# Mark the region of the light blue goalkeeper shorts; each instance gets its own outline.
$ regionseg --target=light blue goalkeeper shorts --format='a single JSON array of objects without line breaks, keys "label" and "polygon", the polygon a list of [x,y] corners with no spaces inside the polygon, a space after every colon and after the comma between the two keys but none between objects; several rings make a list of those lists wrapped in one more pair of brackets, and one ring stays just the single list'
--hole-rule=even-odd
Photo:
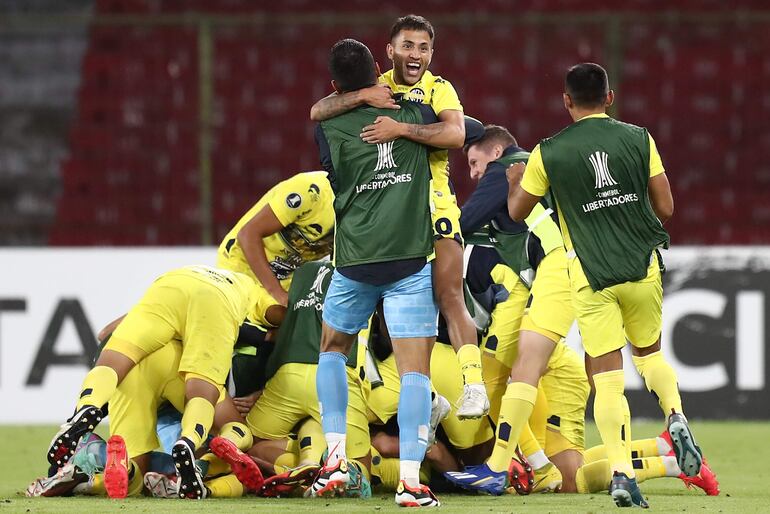
[{"label": "light blue goalkeeper shorts", "polygon": [[428,262],[420,271],[393,283],[377,286],[349,279],[335,270],[325,298],[323,310],[323,321],[330,327],[340,332],[353,335],[366,328],[369,320],[379,301],[383,298],[384,314],[390,337],[394,339],[435,337],[437,333],[438,307],[434,299],[432,283],[432,265]]}]

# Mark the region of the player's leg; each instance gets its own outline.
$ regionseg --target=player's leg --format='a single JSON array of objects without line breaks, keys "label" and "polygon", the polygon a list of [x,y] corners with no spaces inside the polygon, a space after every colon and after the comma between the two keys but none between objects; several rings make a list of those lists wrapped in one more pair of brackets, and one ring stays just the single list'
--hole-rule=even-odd
[{"label": "player's leg", "polygon": [[311,488],[313,494],[335,491],[342,492],[349,479],[346,458],[346,414],[348,403],[348,385],[346,368],[347,356],[359,332],[367,327],[369,318],[374,311],[380,296],[381,288],[352,280],[335,270],[324,301],[323,320],[320,351],[316,380],[316,389],[321,409],[321,419],[329,452],[328,459]]},{"label": "player's leg", "polygon": [[[483,463],[491,450],[494,438],[494,432],[487,417],[465,420],[458,419],[456,415],[456,406],[452,405],[448,416],[440,422],[451,445],[463,462],[470,465]],[[433,348],[431,356],[431,380],[438,394],[443,397],[452,398],[460,397],[463,387],[463,382],[458,363],[452,348],[446,344],[436,343]],[[455,467],[451,468],[432,466],[436,470],[442,472],[459,470]],[[436,457],[438,463],[443,462],[438,456],[432,456],[433,451],[432,446],[428,456],[432,458]]]},{"label": "player's leg", "polygon": [[455,239],[443,237],[435,241],[436,258],[434,262],[434,288],[439,307],[447,323],[450,341],[457,354],[457,358],[461,368],[465,386],[462,397],[458,400],[459,406],[457,414],[461,419],[485,416],[489,411],[489,403],[483,383],[481,369],[481,354],[477,344],[476,328],[466,306],[463,288],[463,246]]},{"label": "player's leg", "polygon": [[512,366],[518,352],[519,329],[530,295],[530,289],[522,283],[514,271],[509,267],[499,263],[492,269],[491,276],[495,283],[503,285],[510,294],[506,300],[497,304],[491,314],[491,323],[483,337],[481,345],[482,353],[482,369],[485,383],[490,400],[490,417],[495,423],[498,419],[501,399],[507,386]]},{"label": "player's leg", "polygon": [[174,291],[168,292],[157,286],[159,281],[149,288],[142,299],[127,315],[117,327],[94,366],[84,378],[74,415],[61,428],[52,441],[46,456],[53,467],[61,466],[69,460],[79,440],[85,433],[93,430],[102,418],[101,407],[108,402],[121,382],[133,367],[147,355],[158,349],[174,337],[175,331],[171,325],[151,312],[150,307],[159,302],[173,302],[175,298]]},{"label": "player's leg", "polygon": [[400,472],[401,480],[396,495],[396,501],[399,505],[438,506],[439,502],[428,488],[420,484],[420,467],[427,448],[431,408],[430,358],[437,331],[438,310],[433,295],[432,266],[430,262],[420,271],[389,286],[384,292],[384,316],[392,343],[397,366],[401,380],[401,388],[398,411]]},{"label": "player's leg", "polygon": [[662,355],[660,343],[662,312],[662,287],[659,267],[655,256],[650,265],[647,278],[636,282],[623,285],[619,294],[623,295],[621,304],[626,336],[632,345],[633,359],[639,373],[644,378],[647,389],[656,397],[667,421],[667,429],[673,442],[679,465],[687,476],[695,476],[699,473],[703,459],[701,450],[697,445],[684,414],[675,371]]},{"label": "player's leg", "polygon": [[626,340],[623,331],[623,320],[617,295],[618,285],[595,292],[587,284],[587,280],[579,280],[583,273],[579,260],[571,260],[570,275],[573,281],[573,302],[586,353],[587,367],[591,373],[595,389],[594,408],[595,421],[606,450],[612,473],[611,493],[616,504],[625,507],[646,504],[639,490],[631,461],[630,440],[630,415],[624,392],[625,385],[621,350]]}]

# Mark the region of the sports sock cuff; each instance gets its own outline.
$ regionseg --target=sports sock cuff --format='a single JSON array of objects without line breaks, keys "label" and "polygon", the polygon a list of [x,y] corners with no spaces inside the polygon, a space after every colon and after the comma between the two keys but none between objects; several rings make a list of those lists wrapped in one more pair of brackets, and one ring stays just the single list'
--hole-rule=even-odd
[{"label": "sports sock cuff", "polygon": [[342,361],[343,363],[347,363],[348,357],[342,353],[338,352],[321,352],[319,355],[319,364],[322,360],[325,361]]},{"label": "sports sock cuff", "polygon": [[593,375],[594,383],[597,390],[601,389],[609,393],[617,393],[622,395],[624,393],[625,385],[624,370],[614,370],[614,371],[599,373]]},{"label": "sports sock cuff", "polygon": [[220,431],[220,435],[234,443],[240,451],[246,451],[253,445],[253,437],[251,432],[246,425],[240,422],[231,422],[224,425]]},{"label": "sports sock cuff", "polygon": [[430,381],[429,377],[423,374],[416,372],[406,372],[401,378],[401,386],[417,386],[430,388]]},{"label": "sports sock cuff", "polygon": [[503,398],[524,400],[534,406],[537,399],[537,388],[531,385],[521,382],[512,382],[507,387]]}]

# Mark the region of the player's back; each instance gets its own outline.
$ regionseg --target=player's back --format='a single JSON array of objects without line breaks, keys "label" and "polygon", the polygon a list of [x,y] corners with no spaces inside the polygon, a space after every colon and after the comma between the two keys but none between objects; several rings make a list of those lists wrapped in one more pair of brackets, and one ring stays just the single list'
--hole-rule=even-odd
[{"label": "player's back", "polygon": [[419,107],[408,102],[402,102],[400,111],[380,109],[364,106],[321,123],[321,133],[328,145],[333,172],[329,175],[336,195],[335,208],[337,222],[335,240],[335,262],[338,267],[428,256],[432,251],[431,226],[429,207],[429,172],[427,147],[403,138],[386,143],[368,144],[359,137],[363,127],[372,124],[378,116],[388,116],[405,123],[422,124],[423,120]]},{"label": "player's back", "polygon": [[555,136],[542,141],[540,147],[543,163],[561,214],[564,218],[571,241],[593,289],[598,290],[614,284],[643,279],[646,275],[651,253],[655,247],[668,245],[668,235],[651,208],[647,190],[650,171],[650,150],[649,135],[645,129],[617,121],[605,116],[582,119],[568,127]]}]

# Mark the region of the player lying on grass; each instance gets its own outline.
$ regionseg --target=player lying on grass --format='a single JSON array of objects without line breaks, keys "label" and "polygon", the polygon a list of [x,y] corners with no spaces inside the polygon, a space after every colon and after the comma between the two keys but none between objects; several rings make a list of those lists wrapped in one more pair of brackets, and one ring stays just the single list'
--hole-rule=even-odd
[{"label": "player lying on grass", "polygon": [[[28,490],[30,496],[58,496],[72,492],[75,487],[87,482],[89,486],[82,491],[88,494],[105,494],[112,498],[141,495],[143,478],[148,471],[174,473],[174,464],[170,455],[154,451],[161,446],[156,428],[158,424],[158,413],[163,404],[168,403],[180,412],[184,411],[185,385],[178,370],[183,353],[181,341],[171,341],[148,355],[130,370],[108,402],[110,437],[106,445],[98,467],[94,461],[83,461],[88,465],[82,466],[69,462],[57,470],[51,477],[36,480]],[[229,397],[223,396],[217,404],[213,422],[213,430],[242,448],[251,447],[252,437]],[[94,456],[93,452],[85,451],[86,456]],[[207,466],[209,461],[204,461],[203,466]]]},{"label": "player lying on grass", "polygon": [[187,266],[164,274],[152,284],[143,297],[129,312],[114,332],[94,367],[85,378],[74,414],[55,436],[47,453],[49,463],[61,467],[68,461],[81,437],[95,428],[102,418],[101,407],[110,401],[119,385],[131,370],[149,354],[163,347],[176,338],[183,342],[179,370],[184,377],[185,401],[181,437],[174,446],[172,454],[180,479],[180,495],[191,498],[203,498],[207,493],[195,464],[194,453],[204,442],[213,422],[216,403],[223,394],[223,385],[229,371],[233,347],[241,324],[253,308],[254,281],[246,275],[205,266]]},{"label": "player lying on grass", "polygon": [[[268,383],[245,419],[254,437],[254,445],[247,453],[271,464],[277,462],[286,450],[275,441],[285,441],[299,422],[308,417],[320,423],[321,415],[315,387],[321,336],[321,311],[334,267],[329,263],[313,262],[302,265],[296,272],[290,288],[287,315],[278,331],[275,348],[267,363]],[[348,434],[346,450],[351,462],[364,479],[368,480],[370,442],[360,373],[363,363],[358,354],[363,354],[354,343],[347,360],[346,373],[349,400],[347,410]],[[216,454],[232,465],[236,474],[247,487],[251,489],[252,474],[250,468],[238,467],[239,463],[248,463],[251,459],[232,445],[216,440],[211,444]],[[367,484],[348,482],[348,489],[367,490]],[[319,468],[317,459],[313,470],[306,469],[307,477],[312,479]]]}]

